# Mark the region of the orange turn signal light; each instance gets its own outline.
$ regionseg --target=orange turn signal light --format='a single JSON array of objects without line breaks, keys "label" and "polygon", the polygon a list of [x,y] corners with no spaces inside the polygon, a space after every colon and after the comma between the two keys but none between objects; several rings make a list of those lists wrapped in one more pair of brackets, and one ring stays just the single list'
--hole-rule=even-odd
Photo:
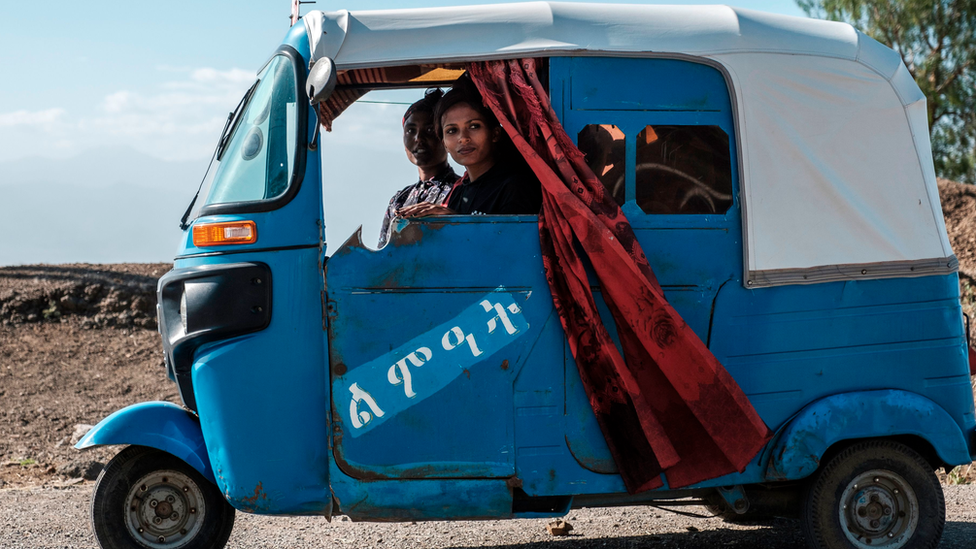
[{"label": "orange turn signal light", "polygon": [[234,221],[233,222],[205,223],[193,226],[193,244],[197,247],[203,247],[231,245],[254,244],[257,240],[256,224],[252,221]]}]

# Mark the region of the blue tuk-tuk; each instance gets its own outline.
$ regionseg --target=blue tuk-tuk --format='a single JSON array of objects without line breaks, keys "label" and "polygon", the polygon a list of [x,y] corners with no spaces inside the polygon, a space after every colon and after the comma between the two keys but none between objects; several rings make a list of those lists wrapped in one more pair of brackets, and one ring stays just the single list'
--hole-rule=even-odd
[{"label": "blue tuk-tuk", "polygon": [[[944,498],[934,470],[971,462],[976,453],[974,405],[970,381],[968,329],[959,304],[958,264],[948,243],[933,170],[924,98],[897,54],[845,24],[765,14],[721,6],[626,6],[537,2],[524,4],[411,10],[311,12],[292,28],[230,117],[218,143],[216,168],[188,217],[174,269],[158,282],[158,315],[167,367],[184,405],[150,401],[119,410],[93,428],[77,447],[130,444],[106,466],[94,490],[91,520],[101,548],[222,548],[231,533],[235,510],[268,515],[346,515],[356,522],[555,517],[581,506],[707,504],[727,515],[761,513],[800,517],[811,547],[928,547],[938,543],[945,521]],[[599,133],[612,142],[598,176],[621,206],[669,302],[734,379],[773,435],[743,471],[687,486],[628,494],[587,398],[542,269],[537,216],[455,216],[400,220],[382,249],[367,246],[358,232],[343,242],[325,242],[326,212],[343,204],[323,204],[322,182],[334,177],[322,159],[319,110],[328,107],[341,134],[341,110],[373,90],[450,86],[470,62],[520,58],[540,61],[554,112],[573,140]],[[459,348],[454,368],[437,368],[435,352]]]}]

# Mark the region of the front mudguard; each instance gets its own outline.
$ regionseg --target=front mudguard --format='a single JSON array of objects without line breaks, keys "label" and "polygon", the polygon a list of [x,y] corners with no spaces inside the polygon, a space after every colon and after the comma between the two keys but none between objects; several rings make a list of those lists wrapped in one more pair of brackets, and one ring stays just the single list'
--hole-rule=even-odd
[{"label": "front mudguard", "polygon": [[75,446],[78,450],[101,445],[117,445],[121,444],[147,446],[169,453],[183,460],[210,481],[216,483],[203,437],[199,421],[196,415],[177,405],[169,402],[146,402],[129,406],[115,412],[97,424]]},{"label": "front mudguard", "polygon": [[899,390],[876,390],[836,394],[814,402],[802,410],[783,428],[779,431],[770,444],[769,458],[765,476],[768,481],[803,479],[816,471],[824,454],[830,446],[841,441],[907,435],[917,436],[931,444],[939,459],[949,465],[957,465],[970,462],[969,448],[963,430],[943,408],[929,399],[917,394]]}]

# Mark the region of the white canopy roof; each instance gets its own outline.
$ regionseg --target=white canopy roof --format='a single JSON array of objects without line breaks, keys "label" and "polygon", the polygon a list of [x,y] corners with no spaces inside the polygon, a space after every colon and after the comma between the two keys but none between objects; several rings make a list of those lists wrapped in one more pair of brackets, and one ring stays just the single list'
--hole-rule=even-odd
[{"label": "white canopy roof", "polygon": [[599,5],[535,1],[531,3],[403,10],[312,12],[304,16],[313,58],[332,57],[340,69],[548,55],[679,55],[709,58],[724,67],[732,85],[739,141],[747,285],[753,286],[948,273],[958,269],[944,227],[928,135],[925,98],[896,53],[846,24],[770,14],[724,6]]}]

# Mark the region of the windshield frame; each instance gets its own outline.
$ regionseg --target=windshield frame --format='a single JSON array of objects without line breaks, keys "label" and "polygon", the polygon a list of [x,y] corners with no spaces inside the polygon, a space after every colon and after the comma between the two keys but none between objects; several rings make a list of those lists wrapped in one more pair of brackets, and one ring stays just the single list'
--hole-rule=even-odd
[{"label": "windshield frame", "polygon": [[[305,89],[306,77],[305,63],[299,52],[289,45],[281,45],[258,70],[256,74],[260,74],[276,57],[282,55],[289,58],[295,71],[296,93],[296,132],[294,162],[291,179],[285,191],[274,198],[249,201],[231,202],[201,206],[194,219],[214,215],[265,212],[279,209],[291,201],[299,191],[305,174],[308,145],[308,114],[309,104]],[[240,112],[245,111],[253,97],[252,93],[246,104],[240,105]],[[228,128],[228,132],[232,132],[233,128]]]}]

